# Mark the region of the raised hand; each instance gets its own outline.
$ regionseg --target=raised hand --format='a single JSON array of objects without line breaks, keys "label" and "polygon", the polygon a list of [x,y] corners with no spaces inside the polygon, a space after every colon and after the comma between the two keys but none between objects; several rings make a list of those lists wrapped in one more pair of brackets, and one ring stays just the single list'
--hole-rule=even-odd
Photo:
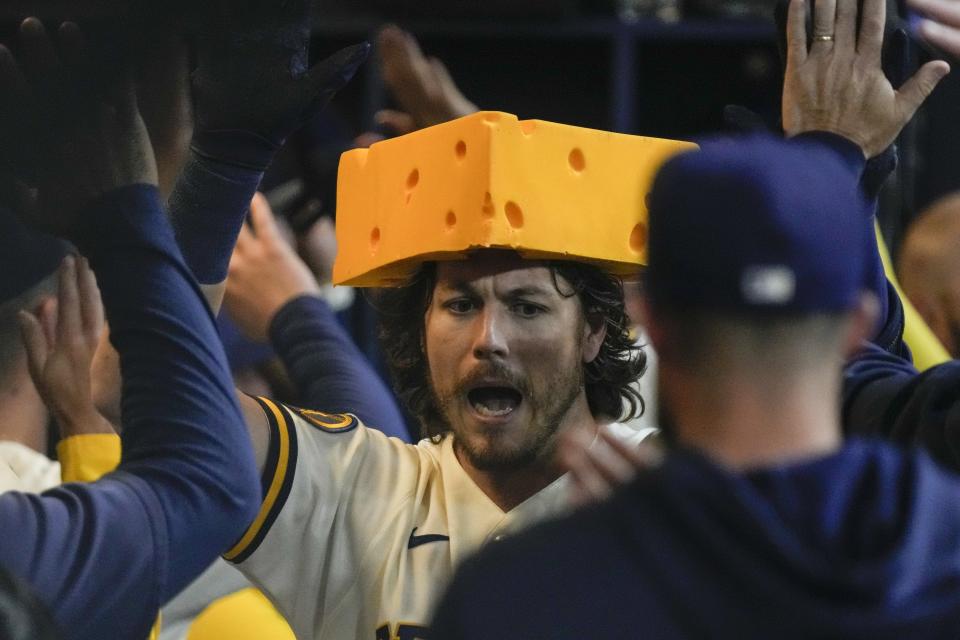
[{"label": "raised hand", "polygon": [[881,58],[886,11],[886,0],[863,0],[862,13],[858,16],[858,0],[816,0],[812,45],[807,45],[806,11],[809,0],[792,0],[789,9],[787,31],[787,63],[782,110],[784,131],[789,136],[811,131],[827,131],[843,136],[859,145],[867,158],[877,155],[891,144],[950,68],[944,61],[932,61],[922,67],[898,89],[893,87],[882,71]]},{"label": "raised hand", "polygon": [[263,342],[267,340],[270,321],[285,303],[304,294],[317,294],[321,290],[314,276],[283,236],[265,197],[258,193],[250,204],[251,221],[242,228],[229,266],[224,307],[240,330],[250,339]]},{"label": "raised hand", "polygon": [[570,498],[575,507],[603,500],[619,487],[631,481],[639,471],[652,468],[659,464],[662,454],[650,437],[638,446],[626,443],[615,436],[604,426],[596,434],[580,429],[568,430],[562,434],[559,442],[557,456],[559,464],[569,473],[571,480]]},{"label": "raised hand", "polygon": [[64,23],[58,31],[56,46],[39,19],[29,18],[19,27],[22,50],[17,61],[7,48],[0,46],[0,200],[31,224],[46,231],[69,236],[85,223],[77,214],[91,202],[107,192],[132,184],[157,184],[157,174],[150,141],[137,109],[132,83],[122,78],[109,77],[98,64],[88,58],[82,34],[76,24]]},{"label": "raised hand", "polygon": [[908,0],[906,5],[928,17],[919,24],[919,33],[929,42],[954,56],[960,57],[960,3],[955,0]]},{"label": "raised hand", "polygon": [[324,284],[330,283],[332,279],[332,274],[337,248],[335,225],[329,217],[322,216],[302,233],[298,234],[296,239],[297,251],[299,255],[310,269],[319,283]]},{"label": "raised hand", "polygon": [[462,94],[445,66],[439,59],[424,56],[415,37],[395,26],[389,26],[382,29],[377,40],[382,73],[385,83],[399,104],[401,110],[382,110],[376,116],[380,124],[385,125],[401,134],[461,117],[475,112],[479,109]]},{"label": "raised hand", "polygon": [[21,311],[19,317],[23,342],[27,352],[29,373],[44,403],[57,420],[64,436],[94,433],[112,433],[113,429],[94,407],[91,391],[91,362],[104,326],[103,307],[95,278],[85,259],[68,256],[60,266],[57,301],[47,300],[35,313]]},{"label": "raised hand", "polygon": [[[310,39],[310,0],[218,0],[211,3],[206,26],[200,32],[197,70],[194,75],[197,125],[192,146],[196,152],[222,161],[263,171],[286,138],[327,103],[339,89],[349,81],[368,54],[369,44],[363,43],[346,48],[311,66],[308,59]],[[246,141],[239,155],[234,136],[228,142],[225,137],[241,134]]]}]

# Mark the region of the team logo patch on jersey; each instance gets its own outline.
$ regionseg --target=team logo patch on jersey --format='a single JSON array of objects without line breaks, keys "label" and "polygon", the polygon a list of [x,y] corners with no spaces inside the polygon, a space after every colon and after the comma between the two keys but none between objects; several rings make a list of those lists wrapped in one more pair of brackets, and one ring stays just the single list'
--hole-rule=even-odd
[{"label": "team logo patch on jersey", "polygon": [[332,414],[313,410],[290,407],[289,408],[313,426],[325,432],[334,433],[344,433],[356,428],[358,421],[354,416],[347,414]]}]

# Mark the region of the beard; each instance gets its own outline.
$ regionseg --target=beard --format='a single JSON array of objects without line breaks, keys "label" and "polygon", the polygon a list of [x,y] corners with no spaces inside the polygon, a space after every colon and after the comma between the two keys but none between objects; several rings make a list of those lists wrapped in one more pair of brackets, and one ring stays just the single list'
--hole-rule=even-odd
[{"label": "beard", "polygon": [[[534,389],[525,378],[516,374],[500,363],[490,362],[478,366],[462,379],[447,393],[439,392],[431,381],[431,388],[445,429],[454,432],[454,448],[468,460],[474,468],[484,471],[510,471],[528,467],[544,456],[553,443],[554,437],[568,412],[584,388],[584,373],[579,361],[568,367],[563,367],[546,381],[541,390]],[[531,418],[528,424],[521,426],[523,433],[518,445],[478,444],[466,434],[457,419],[458,402],[468,402],[467,392],[477,381],[492,377],[511,385],[522,394],[522,403],[527,403]]]}]

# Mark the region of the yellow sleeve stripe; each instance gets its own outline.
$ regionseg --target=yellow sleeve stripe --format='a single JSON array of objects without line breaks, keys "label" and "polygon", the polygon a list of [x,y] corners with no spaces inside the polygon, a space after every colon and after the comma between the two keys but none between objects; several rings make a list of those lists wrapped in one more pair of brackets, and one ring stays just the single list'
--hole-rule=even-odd
[{"label": "yellow sleeve stripe", "polygon": [[297,452],[297,440],[295,430],[288,413],[282,408],[267,398],[255,398],[266,414],[270,428],[270,443],[261,480],[264,496],[260,510],[254,521],[236,544],[222,556],[232,563],[241,563],[255,551],[266,535],[284,505],[291,488],[296,466]]},{"label": "yellow sleeve stripe", "polygon": [[332,414],[314,410],[303,409],[294,407],[287,407],[313,426],[314,426],[325,432],[332,433],[342,433],[350,431],[358,426],[358,420],[353,415],[347,414]]},{"label": "yellow sleeve stripe", "polygon": [[121,439],[116,433],[96,433],[70,436],[61,440],[57,445],[58,457],[61,463],[61,482],[92,482],[111,472],[119,465],[121,457]]}]

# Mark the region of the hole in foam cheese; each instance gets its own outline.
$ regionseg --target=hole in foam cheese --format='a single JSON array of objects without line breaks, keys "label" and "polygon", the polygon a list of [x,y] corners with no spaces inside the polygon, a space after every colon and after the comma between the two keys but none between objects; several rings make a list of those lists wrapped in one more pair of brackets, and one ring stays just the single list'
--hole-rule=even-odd
[{"label": "hole in foam cheese", "polygon": [[334,283],[358,286],[392,286],[407,280],[424,260],[462,259],[473,250],[489,247],[512,248],[531,258],[577,259],[594,263],[619,274],[632,274],[646,259],[646,197],[657,170],[671,155],[696,148],[692,143],[619,134],[541,121],[520,121],[513,115],[496,112],[483,112],[344,153],[339,167],[337,202],[337,237],[339,250],[334,269]]},{"label": "hole in foam cheese", "polygon": [[485,220],[489,220],[495,215],[495,211],[491,194],[489,192],[485,192],[483,202],[481,206],[481,215]]},{"label": "hole in foam cheese", "polygon": [[584,171],[586,167],[586,162],[584,154],[582,150],[578,148],[574,148],[570,153],[568,157],[568,162],[572,170],[578,174]]},{"label": "hole in foam cheese", "polygon": [[646,224],[642,222],[638,222],[634,227],[630,235],[629,242],[630,250],[634,253],[639,255],[645,250],[647,243],[648,233]]},{"label": "hole in foam cheese", "polygon": [[508,201],[504,208],[505,214],[509,225],[514,229],[522,229],[524,222],[522,210],[519,205],[512,201]]}]

